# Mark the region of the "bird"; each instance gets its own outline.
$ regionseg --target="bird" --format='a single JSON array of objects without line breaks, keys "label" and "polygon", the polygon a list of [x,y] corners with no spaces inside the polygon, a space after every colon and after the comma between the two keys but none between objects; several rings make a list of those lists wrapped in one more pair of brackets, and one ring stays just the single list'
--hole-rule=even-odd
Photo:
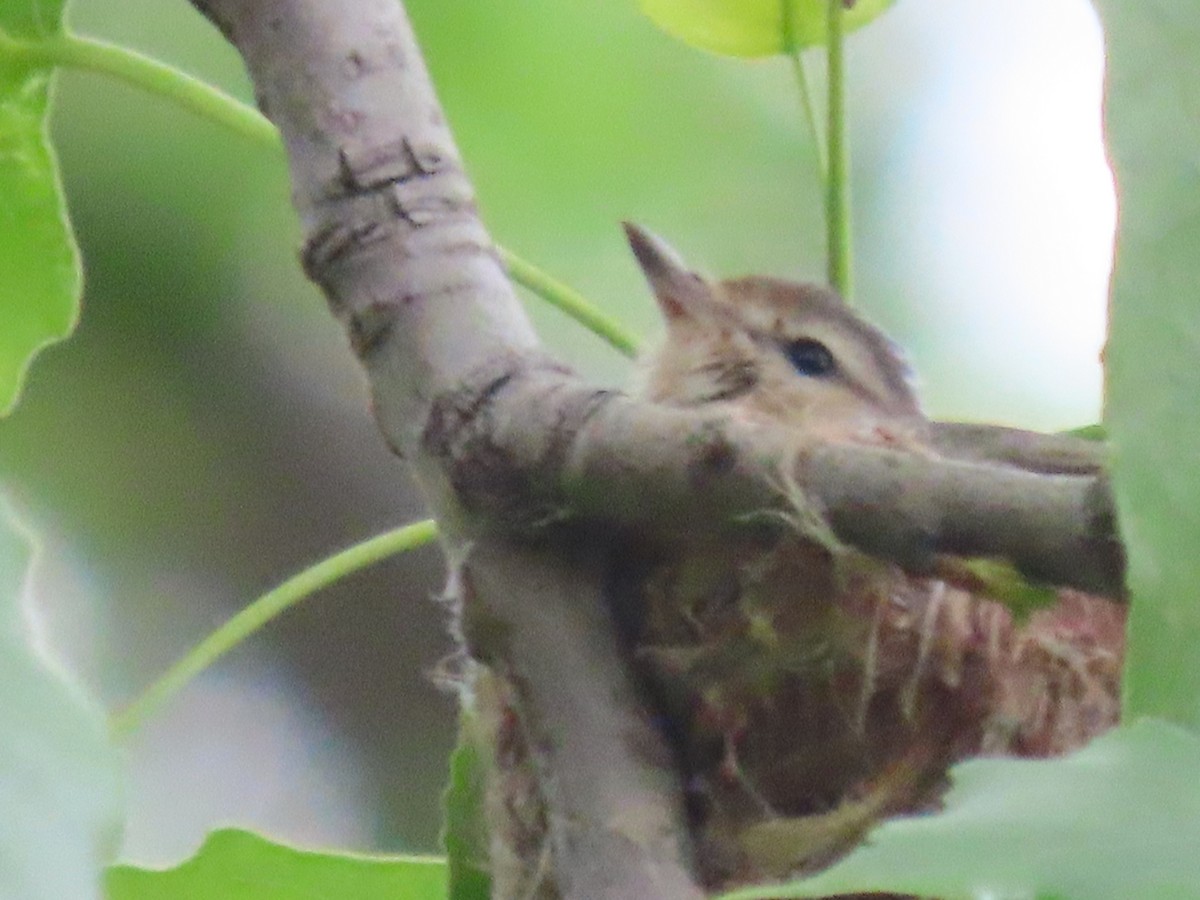
[{"label": "bird", "polygon": [[[616,609],[632,658],[681,764],[700,873],[708,888],[718,889],[816,871],[843,855],[883,818],[937,809],[952,762],[978,755],[1052,756],[1075,748],[1116,723],[1124,634],[1123,610],[1114,602],[1061,590],[1054,605],[1021,622],[1001,603],[959,583],[906,571],[838,543],[797,504],[797,517],[765,516],[731,538],[689,533],[685,525],[674,537],[623,549],[620,560],[625,572]],[[641,361],[636,395],[647,401],[787,429],[799,454],[816,445],[865,444],[936,456],[910,365],[897,345],[826,286],[761,276],[716,280],[697,272],[663,239],[629,222],[625,234],[666,325],[664,340]],[[780,491],[793,490],[781,474]]]}]

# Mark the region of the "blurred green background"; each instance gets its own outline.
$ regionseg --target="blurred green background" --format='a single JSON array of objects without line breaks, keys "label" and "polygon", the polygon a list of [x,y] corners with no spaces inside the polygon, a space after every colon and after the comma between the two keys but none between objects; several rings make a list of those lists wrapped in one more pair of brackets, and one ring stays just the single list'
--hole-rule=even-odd
[{"label": "blurred green background", "polygon": [[[0,425],[0,479],[49,540],[37,578],[42,637],[115,708],[238,607],[306,564],[372,533],[423,515],[403,466],[386,452],[368,415],[363,380],[321,298],[297,270],[297,236],[282,160],[143,94],[89,74],[62,76],[53,128],[87,272],[84,316],[77,336],[38,358],[19,410]],[[858,304],[911,352],[931,414],[1051,429],[1078,426],[1098,418],[1101,344],[1113,216],[1112,188],[1100,141],[1101,43],[1087,0],[900,0],[894,10],[850,40]],[[820,279],[824,246],[814,159],[788,66],[781,60],[750,64],[709,56],[673,42],[640,17],[632,0],[410,0],[408,6],[494,235],[649,336],[658,330],[653,306],[622,243],[618,221],[633,218],[666,236],[700,268],[723,275],[757,272]],[[244,824],[296,842],[366,849],[434,848],[445,756],[452,741],[454,698],[436,691],[426,673],[450,650],[436,552],[426,551],[373,569],[305,604],[218,665],[130,743],[132,813],[125,854],[142,862],[165,863],[189,853],[216,823]],[[74,29],[143,50],[251,99],[237,56],[183,0],[76,0]],[[548,344],[594,378],[624,384],[630,365],[563,317],[531,300],[531,311]]]}]

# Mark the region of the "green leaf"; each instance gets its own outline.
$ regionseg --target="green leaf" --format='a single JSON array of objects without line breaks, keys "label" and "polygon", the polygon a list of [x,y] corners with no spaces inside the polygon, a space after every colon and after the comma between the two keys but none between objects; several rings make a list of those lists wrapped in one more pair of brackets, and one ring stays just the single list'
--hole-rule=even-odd
[{"label": "green leaf", "polygon": [[101,869],[113,854],[120,831],[119,756],[109,741],[104,714],[32,647],[22,598],[25,576],[34,552],[32,541],[0,501],[0,710],[0,897],[27,900],[98,897]]},{"label": "green leaf", "polygon": [[27,39],[37,39],[51,36],[61,32],[67,0],[7,0],[0,8],[0,31],[6,32],[12,37]]},{"label": "green leaf", "polygon": [[963,558],[960,563],[962,567],[979,585],[979,592],[1004,604],[1013,614],[1017,621],[1024,622],[1035,611],[1052,607],[1057,602],[1057,589],[1030,582],[1007,560],[984,558]]},{"label": "green leaf", "polygon": [[[791,48],[786,34],[783,0],[639,0],[642,11],[664,31],[692,46],[722,54],[741,57],[760,57],[789,52]],[[792,4],[792,39],[795,50],[826,43],[827,0],[789,0]],[[882,14],[895,0],[858,0],[844,15],[846,31],[862,27]]]},{"label": "green leaf", "polygon": [[1200,881],[1200,739],[1166,722],[1146,720],[1103,736],[1078,753],[1058,760],[974,760],[955,767],[944,813],[890,821],[869,834],[867,843],[821,875],[783,885],[727,893],[725,899],[812,897],[877,890],[946,898],[1027,898],[1051,896],[1065,900],[1127,900],[1131,898],[1196,898]]},{"label": "green leaf", "polygon": [[48,117],[53,73],[50,69],[21,65],[5,56],[11,39],[41,39],[61,32],[65,0],[6,0],[0,6],[0,417],[14,409],[29,365],[39,350],[71,333],[78,319],[81,273],[77,250],[67,219],[56,160],[48,136]]},{"label": "green leaf", "polygon": [[1104,425],[1097,423],[1069,430],[1065,434],[1091,441],[1101,442],[1107,440],[1107,435]]},{"label": "green leaf", "polygon": [[484,820],[484,762],[480,757],[477,741],[472,739],[470,713],[463,710],[458,743],[450,758],[450,780],[444,798],[445,820],[442,838],[449,865],[449,900],[487,900],[491,895],[491,886],[487,868],[487,835]]},{"label": "green leaf", "polygon": [[1169,0],[1096,0],[1105,25],[1108,59],[1106,125],[1109,155],[1117,178],[1120,211],[1106,365],[1105,425],[1111,447],[1113,484],[1119,523],[1129,560],[1128,579],[1132,600],[1124,690],[1126,716],[1155,715],[1200,729],[1200,464],[1200,140],[1200,73],[1193,56],[1200,41],[1200,5]]},{"label": "green leaf", "polygon": [[106,900],[267,900],[443,900],[446,896],[446,863],[434,857],[383,857],[303,850],[276,844],[254,833],[231,828],[211,832],[195,856],[172,869],[150,870],[128,865],[113,866],[106,877]]}]

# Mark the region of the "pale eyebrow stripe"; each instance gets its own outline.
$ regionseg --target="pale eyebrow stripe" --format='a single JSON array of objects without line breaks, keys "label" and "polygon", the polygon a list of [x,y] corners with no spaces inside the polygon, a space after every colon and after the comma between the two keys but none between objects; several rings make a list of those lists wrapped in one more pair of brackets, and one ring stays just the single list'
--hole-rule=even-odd
[{"label": "pale eyebrow stripe", "polygon": [[[841,355],[835,353],[825,340],[810,333],[783,338],[755,329],[748,331],[755,343],[782,355],[787,341],[805,338],[817,341],[831,351],[836,364],[835,376],[858,397],[868,402],[912,415],[920,415],[919,402],[910,384],[902,373],[908,369],[902,358],[891,351],[888,339],[869,325],[858,320],[848,322],[854,331],[867,345],[870,359],[880,373],[885,388],[889,393],[881,395],[847,373]],[[838,327],[846,323],[839,319],[818,313],[809,318]]]}]

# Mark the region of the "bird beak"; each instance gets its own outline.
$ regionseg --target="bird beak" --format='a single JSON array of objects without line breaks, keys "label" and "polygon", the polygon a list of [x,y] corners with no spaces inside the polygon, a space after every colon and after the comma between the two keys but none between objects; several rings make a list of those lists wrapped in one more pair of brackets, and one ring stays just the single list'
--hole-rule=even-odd
[{"label": "bird beak", "polygon": [[668,321],[696,312],[697,305],[704,305],[709,302],[710,289],[706,281],[690,269],[679,253],[657,235],[631,222],[622,222],[623,226],[631,248]]}]

